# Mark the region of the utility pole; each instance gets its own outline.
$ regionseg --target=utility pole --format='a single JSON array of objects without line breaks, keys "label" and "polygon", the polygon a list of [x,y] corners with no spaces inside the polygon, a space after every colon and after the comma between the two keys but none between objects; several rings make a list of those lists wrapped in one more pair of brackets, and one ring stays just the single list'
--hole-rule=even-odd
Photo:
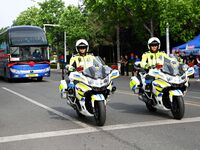
[{"label": "utility pole", "polygon": [[[67,54],[66,52],[67,50],[66,41],[66,32],[64,32],[64,63],[68,62],[67,61],[66,53]],[[46,26],[54,27],[58,27],[61,25],[55,24],[43,24],[44,27],[43,28],[44,32],[46,32]],[[60,68],[60,67],[57,63],[57,69]]]},{"label": "utility pole", "polygon": [[167,53],[169,56],[170,52],[170,48],[169,37],[169,23],[167,21],[166,30],[166,45]]},{"label": "utility pole", "polygon": [[[168,17],[167,17],[166,30],[166,48],[168,56],[170,53],[170,47],[169,34],[169,28]],[[169,0],[166,0],[166,13],[168,10],[169,4]],[[165,14],[167,15],[167,13]]]}]

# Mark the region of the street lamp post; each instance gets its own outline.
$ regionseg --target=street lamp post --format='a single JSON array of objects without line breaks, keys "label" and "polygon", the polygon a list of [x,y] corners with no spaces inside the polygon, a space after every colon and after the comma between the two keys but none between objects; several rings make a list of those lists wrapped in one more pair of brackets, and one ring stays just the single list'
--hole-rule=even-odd
[{"label": "street lamp post", "polygon": [[[66,63],[67,62],[66,57],[66,32],[64,32],[64,63]],[[43,24],[44,27],[43,28],[44,32],[46,32],[46,26],[57,27],[61,26],[57,24]]]},{"label": "street lamp post", "polygon": [[170,49],[169,36],[169,25],[167,21],[166,34],[166,46],[168,56],[170,53]]}]

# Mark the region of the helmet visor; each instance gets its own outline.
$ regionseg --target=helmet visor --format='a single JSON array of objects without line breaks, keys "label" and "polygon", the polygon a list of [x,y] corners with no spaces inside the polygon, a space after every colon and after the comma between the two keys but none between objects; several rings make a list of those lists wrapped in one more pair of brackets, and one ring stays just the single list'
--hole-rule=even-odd
[{"label": "helmet visor", "polygon": [[87,46],[77,46],[77,49],[87,49]]},{"label": "helmet visor", "polygon": [[159,43],[155,41],[151,43],[150,42],[149,46],[159,46]]}]

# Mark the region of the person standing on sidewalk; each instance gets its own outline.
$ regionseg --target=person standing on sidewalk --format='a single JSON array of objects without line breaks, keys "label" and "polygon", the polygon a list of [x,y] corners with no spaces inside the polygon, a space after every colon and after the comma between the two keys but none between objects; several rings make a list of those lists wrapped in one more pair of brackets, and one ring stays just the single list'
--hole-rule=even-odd
[{"label": "person standing on sidewalk", "polygon": [[125,55],[124,62],[124,71],[125,69],[126,76],[129,76],[129,60],[128,55]]}]

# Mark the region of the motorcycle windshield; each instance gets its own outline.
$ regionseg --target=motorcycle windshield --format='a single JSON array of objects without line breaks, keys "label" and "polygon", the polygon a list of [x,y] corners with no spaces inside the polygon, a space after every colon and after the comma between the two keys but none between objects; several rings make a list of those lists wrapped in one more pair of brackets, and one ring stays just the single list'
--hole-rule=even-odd
[{"label": "motorcycle windshield", "polygon": [[183,69],[182,64],[181,65],[178,61],[167,58],[164,58],[164,63],[162,69],[163,72],[174,76],[178,75],[180,76],[184,74],[184,73]]},{"label": "motorcycle windshield", "polygon": [[99,78],[102,79],[108,76],[108,73],[109,75],[112,69],[106,65],[105,64],[101,58],[99,57],[95,57],[95,58],[92,63],[92,65],[84,70],[83,69],[83,74],[88,77],[95,79]]}]

